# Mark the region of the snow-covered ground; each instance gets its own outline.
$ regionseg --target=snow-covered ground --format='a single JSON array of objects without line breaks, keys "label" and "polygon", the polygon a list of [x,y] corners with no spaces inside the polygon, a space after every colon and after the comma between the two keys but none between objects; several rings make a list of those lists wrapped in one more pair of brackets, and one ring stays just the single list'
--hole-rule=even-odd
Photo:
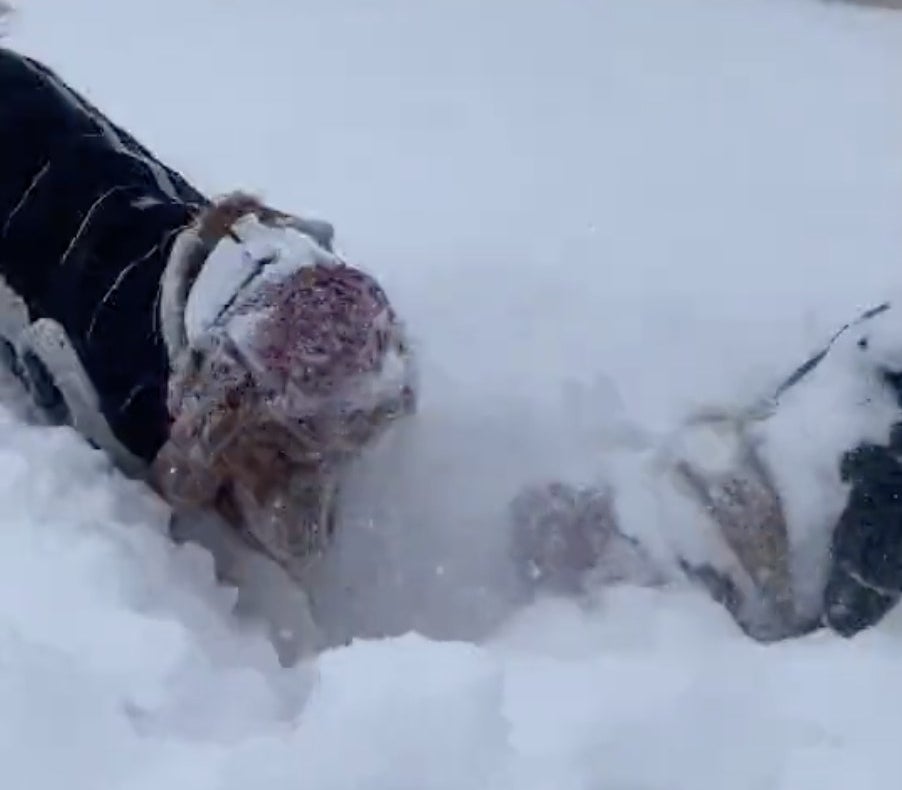
[{"label": "snow-covered ground", "polygon": [[334,649],[294,670],[280,670],[265,639],[229,620],[230,592],[214,586],[210,559],[194,548],[174,549],[162,536],[166,513],[65,431],[29,428],[10,413],[0,415],[0,774],[5,786],[23,788],[303,788],[719,790],[891,788],[900,773],[895,734],[902,730],[902,616],[847,643],[825,633],[765,648],[742,637],[724,612],[696,591],[617,589],[587,602],[549,601],[512,612],[503,552],[503,507],[519,485],[545,473],[592,480],[611,462],[604,449],[636,428],[666,432],[696,404],[745,402],[774,383],[845,320],[899,290],[902,268],[902,15],[810,0],[382,0],[154,0],[21,0],[10,42],[43,59],[208,191],[257,188],[275,205],[323,214],[337,224],[342,252],[379,274],[419,340],[424,406],[414,425],[368,460],[324,599],[338,638],[395,634]]}]

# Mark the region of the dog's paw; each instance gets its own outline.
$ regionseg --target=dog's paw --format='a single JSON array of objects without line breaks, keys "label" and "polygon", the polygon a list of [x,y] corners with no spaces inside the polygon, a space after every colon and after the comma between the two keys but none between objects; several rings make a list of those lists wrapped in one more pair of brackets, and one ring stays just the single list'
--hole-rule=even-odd
[{"label": "dog's paw", "polygon": [[550,484],[530,486],[515,497],[509,508],[512,534],[511,552],[518,574],[530,590],[543,590],[560,594],[575,594],[594,584],[632,583],[645,585],[658,583],[661,576],[638,542],[620,532],[612,494],[607,488],[579,489],[557,482]]}]

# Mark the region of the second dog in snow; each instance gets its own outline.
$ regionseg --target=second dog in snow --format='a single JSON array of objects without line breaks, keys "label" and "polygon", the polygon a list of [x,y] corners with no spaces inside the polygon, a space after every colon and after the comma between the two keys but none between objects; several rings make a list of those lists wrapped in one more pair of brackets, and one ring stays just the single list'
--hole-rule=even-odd
[{"label": "second dog in snow", "polygon": [[657,521],[655,545],[648,541],[648,524],[637,530],[614,485],[583,489],[561,483],[534,486],[521,493],[512,504],[513,555],[529,588],[573,593],[589,586],[616,583],[663,584],[681,577],[702,583],[752,637],[766,641],[798,635],[824,625],[848,637],[878,622],[902,597],[902,314],[885,304],[845,328],[821,351],[805,363],[771,396],[742,409],[721,410],[699,415],[651,450],[635,485],[658,504],[654,517],[646,509],[640,517]]}]

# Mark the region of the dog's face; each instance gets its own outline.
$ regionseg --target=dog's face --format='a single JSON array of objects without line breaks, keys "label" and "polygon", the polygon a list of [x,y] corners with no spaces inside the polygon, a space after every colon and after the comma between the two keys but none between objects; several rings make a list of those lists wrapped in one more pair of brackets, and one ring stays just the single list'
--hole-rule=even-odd
[{"label": "dog's face", "polygon": [[[157,457],[153,470],[158,489],[176,509],[213,508],[261,550],[287,568],[301,566],[324,551],[334,531],[336,499],[341,479],[347,466],[392,423],[412,410],[412,390],[403,389],[364,408],[347,409],[327,399],[317,402],[319,408],[299,417],[281,411],[232,360],[205,364],[181,380],[180,403],[176,408],[170,438]],[[230,369],[230,386],[224,387],[218,376]]]},{"label": "dog's face", "polygon": [[260,285],[237,294],[216,324],[194,341],[176,366],[170,382],[169,408],[173,419],[170,439],[154,463],[158,489],[178,509],[215,508],[255,545],[290,570],[322,552],[334,529],[337,491],[346,466],[395,420],[412,410],[414,398],[410,354],[386,297],[372,278],[339,262],[295,267],[267,259],[260,267],[272,265],[271,275],[260,278]]}]

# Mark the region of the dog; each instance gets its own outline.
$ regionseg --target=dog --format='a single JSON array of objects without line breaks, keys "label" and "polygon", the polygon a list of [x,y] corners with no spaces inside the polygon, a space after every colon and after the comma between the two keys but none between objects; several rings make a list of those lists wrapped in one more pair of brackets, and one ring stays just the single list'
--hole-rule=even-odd
[{"label": "dog", "polygon": [[342,481],[348,466],[393,423],[416,410],[416,385],[412,355],[403,325],[374,277],[345,263],[334,251],[332,224],[279,211],[240,191],[212,201],[37,60],[0,47],[0,358],[22,383],[46,423],[71,426],[128,475],[145,480],[171,505],[176,516],[213,512],[242,546],[273,561],[298,582],[331,542]]},{"label": "dog", "polygon": [[[848,638],[881,622],[902,597],[902,313],[887,302],[841,328],[826,346],[803,363],[770,394],[741,409],[708,410],[689,419],[673,433],[647,447],[653,472],[642,478],[644,496],[664,502],[661,530],[671,545],[670,556],[653,555],[644,544],[626,531],[614,485],[580,488],[558,481],[527,486],[510,504],[511,556],[528,593],[577,594],[616,583],[659,587],[682,579],[698,584],[727,609],[742,630],[757,641],[768,642],[800,636],[822,627]],[[695,534],[692,556],[674,535],[681,531]],[[791,508],[787,498],[801,493],[807,509]]]}]

